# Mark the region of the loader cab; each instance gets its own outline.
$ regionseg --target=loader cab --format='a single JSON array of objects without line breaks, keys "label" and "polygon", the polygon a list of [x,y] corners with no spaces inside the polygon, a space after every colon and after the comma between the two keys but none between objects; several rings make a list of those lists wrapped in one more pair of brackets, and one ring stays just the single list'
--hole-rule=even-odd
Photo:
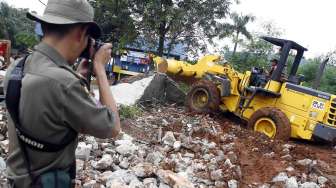
[{"label": "loader cab", "polygon": [[[273,44],[274,45],[281,47],[280,56],[276,69],[273,72],[270,78],[273,81],[281,83],[286,81],[290,83],[299,85],[302,81],[303,77],[299,75],[296,74],[298,70],[300,63],[304,53],[307,49],[295,42],[290,40],[281,39],[270,37],[260,37],[264,40]],[[296,55],[293,64],[289,73],[288,77],[284,78],[282,78],[282,74],[287,64],[288,57],[291,50],[295,50],[296,51]]]}]

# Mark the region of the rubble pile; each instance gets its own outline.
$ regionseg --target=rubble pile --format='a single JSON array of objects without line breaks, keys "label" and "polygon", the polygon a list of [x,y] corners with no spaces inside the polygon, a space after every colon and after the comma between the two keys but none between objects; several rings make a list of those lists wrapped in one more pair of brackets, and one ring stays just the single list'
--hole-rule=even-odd
[{"label": "rubble pile", "polygon": [[[81,135],[79,144],[76,150],[77,176],[76,182],[77,187],[92,188],[121,188],[125,187],[136,188],[166,188],[171,187],[178,188],[207,187],[230,188],[246,187],[267,188],[299,188],[336,187],[336,161],[335,150],[329,146],[316,145],[291,141],[286,143],[269,139],[257,133],[251,132],[238,122],[229,121],[224,115],[203,115],[187,113],[183,108],[172,105],[170,106],[153,106],[147,109],[141,116],[134,119],[129,119],[122,122],[123,133],[116,139],[98,139],[91,136]],[[1,148],[0,169],[2,173],[5,165],[2,161],[6,158],[5,153],[8,149],[8,141],[5,136],[0,143]],[[1,176],[1,181],[4,182],[4,176]]]},{"label": "rubble pile", "polygon": [[78,183],[85,187],[131,187],[135,188],[146,187],[156,188],[177,187],[183,188],[194,187],[226,187],[230,188],[247,187],[274,188],[279,187],[294,188],[335,187],[335,157],[330,161],[323,161],[323,157],[317,157],[313,153],[324,149],[314,150],[296,143],[284,143],[270,140],[263,136],[249,131],[233,122],[222,118],[211,117],[207,115],[188,114],[181,108],[174,106],[166,106],[164,107],[153,107],[136,119],[123,122],[123,134],[117,140],[102,140],[91,137],[83,138],[76,152],[78,171]]}]

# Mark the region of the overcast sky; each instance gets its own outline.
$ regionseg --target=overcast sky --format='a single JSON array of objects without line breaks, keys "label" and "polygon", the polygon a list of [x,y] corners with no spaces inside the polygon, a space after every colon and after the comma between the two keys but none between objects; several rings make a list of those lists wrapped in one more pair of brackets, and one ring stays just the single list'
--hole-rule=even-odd
[{"label": "overcast sky", "polygon": [[[336,24],[334,20],[336,17],[336,0],[254,0],[240,0],[240,4],[233,7],[234,10],[240,13],[247,14],[251,13],[257,18],[255,23],[249,25],[250,30],[257,30],[261,22],[271,21],[278,27],[282,28],[284,31],[284,38],[296,41],[309,49],[309,53],[305,54],[311,57],[326,53],[335,49],[336,49]],[[37,0],[0,0],[8,2],[11,5],[18,8],[28,8],[42,14],[45,7]],[[47,0],[40,0],[46,4]]]}]

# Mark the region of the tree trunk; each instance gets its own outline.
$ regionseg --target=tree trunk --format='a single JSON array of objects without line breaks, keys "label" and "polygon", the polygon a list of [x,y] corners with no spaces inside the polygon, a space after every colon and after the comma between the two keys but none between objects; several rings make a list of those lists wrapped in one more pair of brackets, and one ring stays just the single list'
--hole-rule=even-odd
[{"label": "tree trunk", "polygon": [[161,22],[160,24],[159,31],[159,44],[158,49],[157,51],[158,55],[162,57],[164,54],[164,50],[165,34],[166,34],[165,31],[165,22]]},{"label": "tree trunk", "polygon": [[236,36],[234,47],[232,55],[233,57],[235,54],[237,49],[239,36],[239,31],[237,31]]}]

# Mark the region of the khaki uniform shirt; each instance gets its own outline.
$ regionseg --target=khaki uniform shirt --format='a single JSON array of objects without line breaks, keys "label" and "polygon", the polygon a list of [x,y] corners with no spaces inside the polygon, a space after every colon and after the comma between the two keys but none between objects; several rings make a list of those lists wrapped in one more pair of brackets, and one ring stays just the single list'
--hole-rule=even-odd
[{"label": "khaki uniform shirt", "polygon": [[[112,112],[106,107],[95,101],[90,95],[86,88],[81,83],[78,75],[73,71],[63,57],[53,48],[44,43],[41,43],[35,47],[35,51],[27,59],[24,70],[25,74],[22,82],[21,97],[19,107],[19,115],[20,121],[23,127],[30,131],[31,136],[53,143],[59,143],[71,129],[83,134],[88,134],[100,138],[108,138],[112,136],[112,129],[114,125],[113,116]],[[32,170],[36,176],[51,169],[68,169],[75,159],[75,150],[77,146],[78,138],[68,145],[61,151],[53,153],[41,152],[27,148]],[[18,141],[14,124],[9,116],[8,130],[9,132],[9,155],[7,161],[7,170],[8,178],[14,180],[16,187],[30,187],[31,182]],[[9,76],[17,62],[8,69],[4,87],[6,92]]]}]

